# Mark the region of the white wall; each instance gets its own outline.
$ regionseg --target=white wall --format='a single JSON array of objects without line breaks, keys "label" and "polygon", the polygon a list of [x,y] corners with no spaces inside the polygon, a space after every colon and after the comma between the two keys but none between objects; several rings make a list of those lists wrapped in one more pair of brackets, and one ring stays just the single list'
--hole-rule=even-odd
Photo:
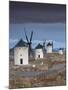
[{"label": "white wall", "polygon": [[38,59],[38,55],[40,55],[40,58],[43,58],[43,49],[36,49],[35,52],[35,59]]},{"label": "white wall", "polygon": [[47,53],[52,53],[52,46],[47,46]]},{"label": "white wall", "polygon": [[63,54],[63,50],[59,50],[59,54]]},{"label": "white wall", "polygon": [[[14,49],[14,64],[17,65],[27,65],[29,63],[28,60],[28,47],[18,47]],[[23,64],[20,64],[20,60],[22,57],[23,61]]]}]

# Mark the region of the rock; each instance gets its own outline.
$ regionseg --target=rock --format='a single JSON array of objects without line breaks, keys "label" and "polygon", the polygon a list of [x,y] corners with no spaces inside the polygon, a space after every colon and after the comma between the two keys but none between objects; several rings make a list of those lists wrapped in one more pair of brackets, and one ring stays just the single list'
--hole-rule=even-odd
[{"label": "rock", "polygon": [[34,68],[37,66],[34,64],[31,66]]}]

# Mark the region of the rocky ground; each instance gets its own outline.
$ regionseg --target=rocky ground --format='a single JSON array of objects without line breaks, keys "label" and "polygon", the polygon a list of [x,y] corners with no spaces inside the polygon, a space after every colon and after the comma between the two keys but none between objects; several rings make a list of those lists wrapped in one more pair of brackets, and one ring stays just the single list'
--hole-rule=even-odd
[{"label": "rocky ground", "polygon": [[54,53],[56,54],[49,54],[45,55],[44,59],[36,60],[30,60],[30,61],[29,65],[25,66],[15,66],[12,59],[11,61],[10,59],[9,70],[9,88],[26,88],[39,87],[52,86],[56,86],[65,85],[66,83],[66,66],[65,55],[61,55]]}]

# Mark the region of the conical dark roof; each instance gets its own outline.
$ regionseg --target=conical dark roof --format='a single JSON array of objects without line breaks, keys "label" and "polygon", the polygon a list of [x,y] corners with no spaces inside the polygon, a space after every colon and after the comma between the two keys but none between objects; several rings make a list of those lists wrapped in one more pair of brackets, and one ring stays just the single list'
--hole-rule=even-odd
[{"label": "conical dark roof", "polygon": [[42,49],[43,47],[40,43],[34,48],[37,49]]},{"label": "conical dark roof", "polygon": [[50,42],[46,45],[48,46],[52,46],[52,44]]},{"label": "conical dark roof", "polygon": [[59,48],[59,50],[63,50],[63,48]]},{"label": "conical dark roof", "polygon": [[28,46],[26,42],[21,39],[20,40],[15,46],[16,47],[27,47]]}]

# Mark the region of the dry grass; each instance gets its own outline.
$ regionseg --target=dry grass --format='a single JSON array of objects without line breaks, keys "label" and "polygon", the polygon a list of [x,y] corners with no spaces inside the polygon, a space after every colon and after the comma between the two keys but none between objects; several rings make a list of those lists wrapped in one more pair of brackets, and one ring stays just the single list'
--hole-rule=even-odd
[{"label": "dry grass", "polygon": [[65,75],[63,71],[61,74],[59,72],[58,74],[54,76],[44,77],[39,77],[31,78],[25,77],[27,78],[20,77],[16,77],[15,80],[10,80],[10,88],[26,88],[37,87],[41,87],[39,86],[43,87],[48,86],[52,86],[56,85],[54,86],[61,85],[65,85],[65,81],[64,76],[65,78],[64,74]]},{"label": "dry grass", "polygon": [[[38,60],[34,60],[30,61],[30,63],[31,65],[27,66],[17,66],[13,65],[13,61],[11,64],[11,61],[9,66],[10,70],[9,72],[10,72],[9,76],[10,74],[9,79],[9,88],[25,88],[38,87],[53,86],[61,85],[65,85],[66,84],[65,71],[64,71],[60,72],[62,71],[56,73],[55,75],[51,75],[44,77],[46,76],[41,77],[43,76],[33,77],[28,78],[30,77],[20,77],[16,76],[15,72],[20,71],[22,72],[29,71],[27,72],[32,71],[46,71],[54,65],[58,64],[56,65],[66,63],[65,59],[65,55],[53,54],[48,54],[44,56],[46,57],[43,59]],[[34,64],[37,66],[33,68],[32,66]],[[43,63],[41,66],[42,61]]]}]

